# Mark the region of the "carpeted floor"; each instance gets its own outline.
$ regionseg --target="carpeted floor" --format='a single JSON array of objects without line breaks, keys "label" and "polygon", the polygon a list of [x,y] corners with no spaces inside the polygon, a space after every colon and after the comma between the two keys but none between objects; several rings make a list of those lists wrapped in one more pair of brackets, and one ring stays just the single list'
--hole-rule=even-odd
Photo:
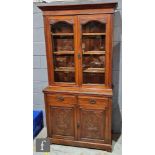
[{"label": "carpeted floor", "polygon": [[113,139],[112,143],[113,147],[113,151],[111,153],[109,152],[103,151],[101,150],[91,149],[76,147],[66,146],[62,145],[58,145],[52,144],[50,147],[51,152],[47,153],[43,153],[35,152],[35,139],[38,138],[45,138],[46,136],[46,132],[47,134],[46,128],[43,128],[43,129],[40,133],[34,140],[34,155],[122,155],[122,142],[121,135],[115,134],[114,136],[113,134]]}]

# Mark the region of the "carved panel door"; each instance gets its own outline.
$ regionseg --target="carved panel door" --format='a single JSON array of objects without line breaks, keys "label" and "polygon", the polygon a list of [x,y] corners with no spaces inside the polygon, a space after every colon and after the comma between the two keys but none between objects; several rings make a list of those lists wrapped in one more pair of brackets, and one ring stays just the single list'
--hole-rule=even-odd
[{"label": "carved panel door", "polygon": [[97,99],[94,97],[89,98],[87,97],[81,97],[79,100],[80,105],[79,103],[78,116],[78,125],[79,123],[78,130],[78,139],[82,141],[87,141],[99,143],[106,143],[110,140],[107,139],[108,135],[107,131],[108,131],[109,112],[108,101],[108,100],[101,99]]},{"label": "carved panel door", "polygon": [[65,107],[61,106],[61,107],[52,106],[50,107],[51,113],[51,123],[52,129],[51,134],[52,138],[62,138],[73,139],[75,138],[74,121],[75,123],[74,118],[75,118],[74,115],[75,111],[74,107]]}]

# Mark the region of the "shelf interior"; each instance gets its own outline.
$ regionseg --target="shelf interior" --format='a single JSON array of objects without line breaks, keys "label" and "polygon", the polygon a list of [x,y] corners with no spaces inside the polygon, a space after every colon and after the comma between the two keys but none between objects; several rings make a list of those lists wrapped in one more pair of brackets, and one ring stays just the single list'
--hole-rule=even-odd
[{"label": "shelf interior", "polygon": [[105,72],[105,68],[86,68],[88,69],[84,69],[83,72],[88,73],[104,73]]},{"label": "shelf interior", "polygon": [[[87,51],[83,52],[83,55],[90,55],[88,54],[98,55],[105,54],[105,51]],[[67,55],[74,54],[74,51],[55,51],[57,52],[53,52],[53,54],[58,55]]]},{"label": "shelf interior", "polygon": [[[85,72],[90,73],[104,73],[105,71],[105,69],[103,68],[86,68],[88,69],[84,69],[83,72],[84,72],[87,73]],[[73,67],[58,67],[60,68],[55,68],[55,71],[70,72],[75,72],[75,68]]]},{"label": "shelf interior", "polygon": [[57,67],[59,68],[55,68],[55,71],[70,72],[75,72],[75,68],[73,67]]},{"label": "shelf interior", "polygon": [[53,52],[53,54],[58,55],[63,55],[74,54],[74,51],[56,51],[58,52]]},{"label": "shelf interior", "polygon": [[[82,33],[82,35],[87,36],[97,36],[106,35],[106,33]],[[74,33],[50,33],[54,36],[70,36],[74,35]]]},{"label": "shelf interior", "polygon": [[95,36],[106,35],[106,33],[82,33],[82,35],[87,36]]},{"label": "shelf interior", "polygon": [[83,54],[86,55],[92,54],[95,55],[105,54],[105,51],[84,51]]},{"label": "shelf interior", "polygon": [[51,33],[51,35],[56,36],[73,36],[75,34],[73,33]]}]

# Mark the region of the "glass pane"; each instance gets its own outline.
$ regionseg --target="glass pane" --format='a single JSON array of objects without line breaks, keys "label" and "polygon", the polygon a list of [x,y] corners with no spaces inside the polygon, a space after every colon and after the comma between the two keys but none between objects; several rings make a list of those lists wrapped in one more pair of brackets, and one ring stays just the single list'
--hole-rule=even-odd
[{"label": "glass pane", "polygon": [[53,42],[53,52],[60,51],[73,51],[74,49],[74,41],[73,36],[53,36],[53,40],[52,38]]},{"label": "glass pane", "polygon": [[83,76],[83,83],[86,84],[104,84],[104,77],[105,79],[104,73],[86,73],[88,72],[85,73],[84,71]]},{"label": "glass pane", "polygon": [[54,72],[54,76],[55,82],[73,82],[71,83],[75,82],[75,74],[71,72],[66,72],[62,71],[64,72]]},{"label": "glass pane", "polygon": [[52,25],[51,28],[51,32],[56,33],[73,33],[73,25],[68,23],[64,21],[59,21],[61,22],[58,22]]},{"label": "glass pane", "polygon": [[82,47],[84,52],[91,51],[101,51],[105,50],[105,36],[100,35],[100,36],[93,35],[95,36],[92,35],[88,36],[83,35]]},{"label": "glass pane", "polygon": [[83,68],[84,70],[88,68],[99,68],[103,69],[105,66],[105,56],[103,55],[94,55],[90,54],[92,55],[87,55],[83,56]]},{"label": "glass pane", "polygon": [[75,72],[74,53],[74,40],[73,25],[66,22],[58,22],[55,24],[51,25],[52,43],[52,48],[54,67],[54,78],[55,82],[64,82],[75,83]]},{"label": "glass pane", "polygon": [[97,21],[90,21],[86,23],[87,24],[82,25],[82,32],[85,33],[105,33],[105,24],[103,24]]},{"label": "glass pane", "polygon": [[74,55],[54,55],[54,68],[65,67],[74,67]]},{"label": "glass pane", "polygon": [[82,51],[83,55],[82,59],[83,75],[83,83],[86,84],[104,84],[105,78],[105,24],[101,23],[97,21],[91,21],[83,25],[82,26]]}]

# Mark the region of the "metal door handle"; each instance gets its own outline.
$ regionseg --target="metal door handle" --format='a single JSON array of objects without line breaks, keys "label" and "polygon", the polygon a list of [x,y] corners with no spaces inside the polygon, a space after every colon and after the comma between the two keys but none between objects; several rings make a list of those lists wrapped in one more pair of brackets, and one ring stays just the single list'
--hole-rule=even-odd
[{"label": "metal door handle", "polygon": [[94,99],[89,99],[89,103],[91,104],[95,104],[96,102],[96,100]]},{"label": "metal door handle", "polygon": [[60,96],[58,96],[57,99],[57,101],[61,101],[60,102],[64,101],[64,97]]}]

